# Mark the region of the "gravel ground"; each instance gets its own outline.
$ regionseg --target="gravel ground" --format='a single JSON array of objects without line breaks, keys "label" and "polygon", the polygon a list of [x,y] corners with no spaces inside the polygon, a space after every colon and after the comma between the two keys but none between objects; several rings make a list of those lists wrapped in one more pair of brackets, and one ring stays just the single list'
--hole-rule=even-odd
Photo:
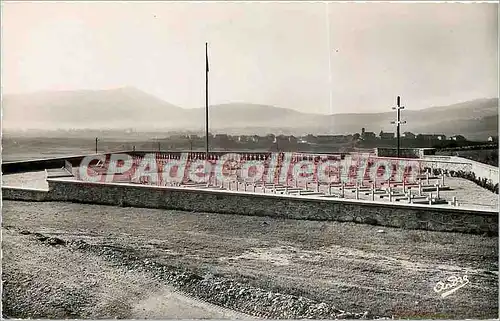
[{"label": "gravel ground", "polygon": [[[5,306],[4,314],[10,317],[26,318],[150,318],[155,316],[162,318],[251,318],[255,316],[264,317],[350,319],[357,319],[371,317],[366,313],[348,313],[328,304],[301,297],[268,291],[230,280],[226,278],[210,275],[201,276],[179,267],[164,265],[148,259],[143,259],[131,250],[109,246],[92,245],[82,240],[66,241],[60,238],[7,227],[2,231],[8,240],[5,245],[5,258],[9,265],[3,273],[4,287],[3,302]],[[252,313],[253,316],[241,313],[195,299],[192,295],[226,306]],[[182,294],[172,288],[172,285],[183,290]]]},{"label": "gravel ground", "polygon": [[[450,201],[455,197],[459,203],[459,207],[490,210],[498,210],[499,206],[499,195],[492,192],[479,186],[473,182],[462,178],[450,177],[445,177],[445,185],[451,189],[440,191],[440,198]],[[349,199],[355,199],[356,195],[353,189],[349,190],[345,189],[344,198]],[[359,199],[364,200],[371,200],[371,195],[365,195],[365,193],[359,192]],[[236,183],[233,182],[231,185],[225,184],[225,189],[236,190]],[[441,179],[430,179],[428,184],[441,184]],[[328,194],[328,185],[320,186],[320,192]],[[381,198],[376,195],[376,201],[381,202],[389,202],[388,197]],[[393,188],[393,192],[403,193],[402,187]],[[316,191],[314,184],[310,184],[308,191]],[[262,193],[262,187],[257,187],[255,192]],[[240,183],[238,191],[243,191],[243,184]],[[452,205],[441,204],[436,206],[452,207]],[[333,190],[334,194],[340,195],[340,190]],[[427,196],[432,192],[423,192],[422,195]],[[418,190],[416,187],[412,194],[417,194]],[[407,203],[407,200],[402,200],[401,203]],[[436,192],[432,191],[433,196],[436,196]],[[305,185],[303,184],[299,187],[303,188]],[[271,193],[268,188],[267,193]],[[424,180],[423,184],[427,184]],[[252,189],[248,189],[250,192]]]},{"label": "gravel ground", "polygon": [[6,265],[3,270],[3,316],[22,318],[147,318],[155,317],[176,318],[199,318],[238,319],[247,318],[248,316],[198,300],[180,293],[145,271],[130,270],[120,265],[112,264],[104,258],[89,251],[80,251],[81,243],[66,242],[57,237],[49,237],[39,233],[32,234],[26,230],[19,231],[7,228],[2,230],[3,238],[3,254]]},{"label": "gravel ground", "polygon": [[[95,266],[125,270],[132,283],[146,284],[140,278],[153,279],[160,286],[168,285],[211,303],[258,317],[275,318],[329,318],[391,316],[398,318],[498,318],[498,238],[463,234],[405,230],[348,223],[303,221],[232,215],[227,215],[61,203],[36,203],[5,201],[3,205],[4,243],[3,276],[13,281],[5,283],[4,305],[11,316],[16,317],[44,315],[51,316],[109,317],[114,314],[102,307],[91,308],[100,292],[89,286],[83,287],[78,302],[79,309],[51,310],[41,303],[52,297],[41,292],[28,291],[22,284],[39,280],[35,276],[49,274],[55,280],[64,280],[78,274],[70,264],[44,259],[50,255],[24,242],[36,233],[64,241],[65,245],[49,247],[79,253],[79,260],[98,260]],[[119,280],[104,273],[85,273],[84,281],[94,280],[112,293],[104,300],[119,317],[133,317],[137,306],[151,300],[135,288],[122,288]],[[445,299],[432,290],[437,282],[466,274],[471,282]],[[73,300],[76,290],[66,289],[58,297],[62,306]],[[115,302],[121,295],[138,299],[123,306]],[[153,307],[148,315],[161,315],[161,309]],[[63,262],[83,262],[71,257]],[[45,281],[48,287],[58,282]],[[31,235],[22,235],[27,230]]]},{"label": "gravel ground", "polygon": [[492,192],[479,186],[473,182],[462,178],[452,178],[450,177],[445,180],[446,185],[450,186],[451,190],[442,192],[445,198],[450,199],[455,196],[462,207],[475,208],[499,211],[499,195]]}]

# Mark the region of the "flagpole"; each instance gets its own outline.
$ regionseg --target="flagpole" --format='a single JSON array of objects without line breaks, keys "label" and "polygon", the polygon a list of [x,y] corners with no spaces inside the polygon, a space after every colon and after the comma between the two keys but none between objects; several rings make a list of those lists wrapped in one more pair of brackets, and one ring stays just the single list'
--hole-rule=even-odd
[{"label": "flagpole", "polygon": [[206,90],[205,101],[205,117],[206,137],[206,160],[208,160],[209,152],[209,124],[208,97],[208,75],[209,71],[208,54],[208,44],[207,42],[205,47],[206,51],[206,87],[205,92]]}]

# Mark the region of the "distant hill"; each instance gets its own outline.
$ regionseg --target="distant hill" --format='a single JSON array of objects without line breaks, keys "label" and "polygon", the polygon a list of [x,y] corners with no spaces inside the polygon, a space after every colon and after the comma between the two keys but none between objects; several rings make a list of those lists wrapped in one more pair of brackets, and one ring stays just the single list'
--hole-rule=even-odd
[{"label": "distant hill", "polygon": [[[249,128],[267,128],[272,131],[281,128],[286,128],[323,127],[328,124],[328,116],[316,114],[302,113],[294,110],[266,105],[251,104],[245,103],[233,103],[231,104],[223,104],[210,106],[209,113],[211,127],[215,129],[228,129],[228,130],[248,127]],[[205,108],[188,109],[188,114],[195,124],[204,124]]]},{"label": "distant hill", "polygon": [[[396,117],[396,112],[322,115],[302,113],[291,110],[269,106],[238,103],[212,106],[210,116],[212,128],[217,129],[224,128],[227,133],[233,132],[244,134],[255,133],[258,128],[260,133],[278,132],[289,133],[343,134],[360,132],[363,127],[368,131],[372,131],[378,134],[382,130],[386,132],[396,132],[395,127],[391,123]],[[422,110],[416,110],[406,109],[402,111],[402,120],[406,120],[407,124],[401,126],[401,132],[410,131],[416,133],[441,133],[447,135],[461,134],[471,139],[485,139],[489,136],[498,134],[498,99],[480,99],[446,106],[434,107]],[[204,108],[191,111],[202,117],[197,122],[203,124]]]},{"label": "distant hill", "polygon": [[185,110],[134,88],[126,87],[112,90],[89,91],[91,90],[77,91],[43,92],[28,94],[5,95],[2,100],[4,128],[50,129],[65,128],[113,128],[120,129],[138,125],[144,128],[165,127],[162,121],[167,114],[172,118],[172,122],[182,116]]},{"label": "distant hill", "polygon": [[[50,92],[12,95],[4,95],[3,100],[3,128],[7,130],[26,129],[67,129],[71,128],[84,129],[124,129],[131,128],[150,131],[199,130],[204,129],[205,119],[205,108],[185,109],[173,105],[137,89],[127,87],[114,90]],[[210,127],[212,132],[226,132],[232,134],[262,134],[273,133],[296,134],[343,134],[360,132],[362,127],[377,134],[382,130],[386,132],[395,132],[395,127],[389,123],[395,118],[395,112],[327,115],[304,113],[285,108],[247,103],[232,103],[210,106]],[[402,112],[402,118],[408,122],[402,126],[402,132],[409,131],[416,133],[442,133],[446,135],[460,134],[473,139],[484,139],[491,135],[498,135],[498,98],[469,101],[447,106],[433,107],[421,110],[412,110],[410,106]]]}]

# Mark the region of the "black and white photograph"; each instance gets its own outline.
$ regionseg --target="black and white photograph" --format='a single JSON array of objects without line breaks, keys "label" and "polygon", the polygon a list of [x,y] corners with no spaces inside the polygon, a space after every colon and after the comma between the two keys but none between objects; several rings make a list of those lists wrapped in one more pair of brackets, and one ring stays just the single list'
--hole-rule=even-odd
[{"label": "black and white photograph", "polygon": [[499,2],[302,1],[1,1],[1,318],[6,319],[167,319],[414,320],[499,319],[498,251],[499,189],[498,133],[499,87]]}]

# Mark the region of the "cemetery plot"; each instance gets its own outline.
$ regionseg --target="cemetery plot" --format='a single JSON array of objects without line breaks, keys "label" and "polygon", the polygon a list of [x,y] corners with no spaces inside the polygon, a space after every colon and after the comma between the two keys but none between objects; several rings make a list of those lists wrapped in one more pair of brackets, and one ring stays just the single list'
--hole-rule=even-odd
[{"label": "cemetery plot", "polygon": [[[210,155],[207,163],[203,153],[191,153],[179,154],[157,153],[153,156],[155,169],[145,166],[145,157],[137,156],[127,156],[129,160],[119,160],[113,163],[109,157],[92,160],[87,166],[87,173],[91,178],[98,177],[100,182],[131,183],[136,184],[181,187],[199,189],[211,189],[264,194],[290,195],[299,197],[316,197],[338,199],[349,199],[382,202],[426,204],[445,206],[461,206],[471,208],[498,209],[498,200],[496,195],[462,179],[448,176],[445,171],[438,173],[425,167],[417,168],[418,172],[413,172],[413,180],[409,180],[409,175],[396,175],[396,165],[392,163],[392,173],[389,178],[385,173],[384,167],[378,167],[376,177],[370,174],[378,160],[369,158],[362,179],[350,179],[350,175],[357,169],[327,171],[334,179],[330,183],[318,174],[321,162],[346,160],[339,155],[294,154],[287,160],[284,154],[258,153],[249,153],[221,163],[222,155]],[[71,178],[67,169],[49,169],[45,172],[4,175],[4,185],[24,187],[35,187],[47,189],[46,178],[81,179],[80,175],[85,172],[82,167],[73,166],[72,170],[76,177]],[[297,175],[299,164],[312,164],[310,174],[305,176]],[[115,174],[110,174],[110,166],[122,167],[127,170],[114,170]],[[252,172],[250,164],[263,167]],[[352,163],[358,162],[359,155],[351,157]],[[206,169],[195,167],[201,164],[209,164]],[[252,175],[242,175],[246,171]]]}]

